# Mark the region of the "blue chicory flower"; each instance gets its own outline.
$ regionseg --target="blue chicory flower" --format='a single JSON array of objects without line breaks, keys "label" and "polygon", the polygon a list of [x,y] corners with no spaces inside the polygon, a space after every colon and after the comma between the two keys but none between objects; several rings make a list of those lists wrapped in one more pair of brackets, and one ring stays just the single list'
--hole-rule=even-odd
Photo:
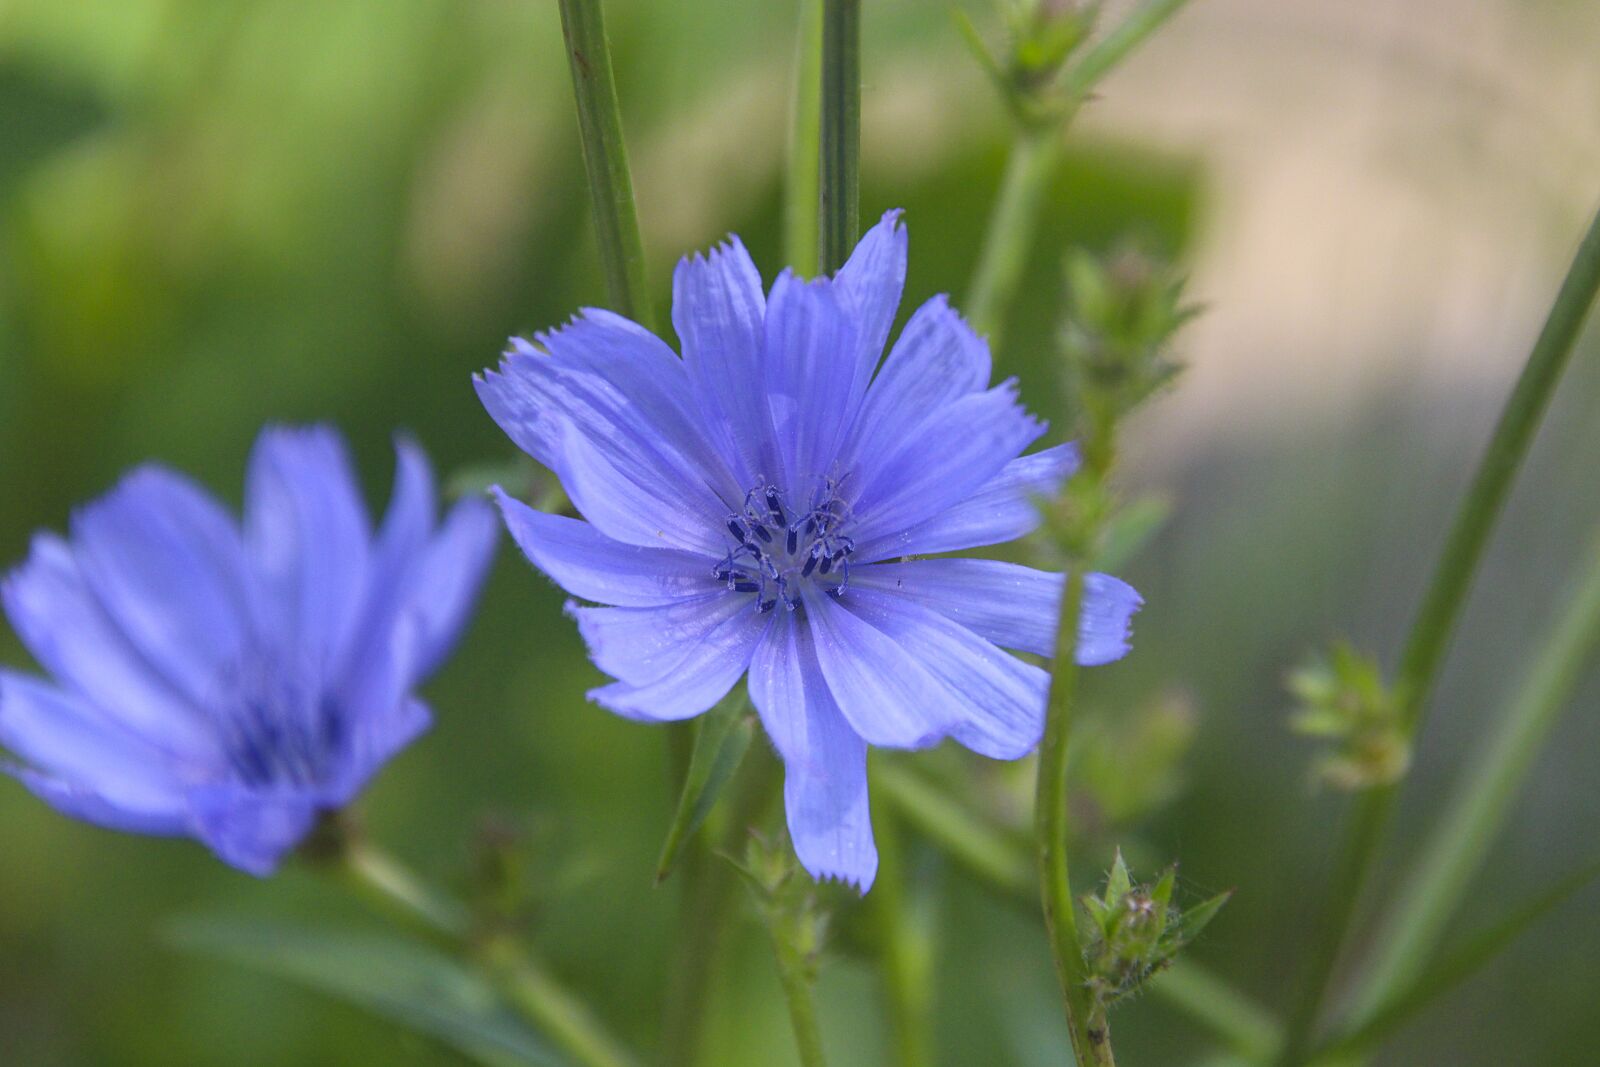
[{"label": "blue chicory flower", "polygon": [[[500,368],[476,379],[487,411],[517,444],[555,473],[586,522],[538,512],[496,490],[508,528],[532,562],[570,594],[603,607],[570,606],[596,665],[616,679],[589,697],[623,716],[654,721],[687,719],[712,707],[747,673],[751,700],[785,765],[785,798],[791,838],[807,871],[869,888],[877,869],[866,790],[866,747],[919,748],[949,736],[984,756],[1015,760],[1034,748],[1042,733],[1048,674],[1001,649],[1048,655],[1053,649],[1062,577],[1015,564],[968,558],[910,558],[1010,541],[1040,522],[1031,496],[1056,491],[1079,461],[1071,444],[1017,458],[1046,428],[1020,407],[1013,380],[991,389],[988,347],[940,296],[917,308],[879,368],[904,283],[908,238],[893,211],[864,237],[836,277],[807,281],[785,271],[764,296],[760,276],[737,237],[710,254],[682,260],[674,276],[673,320],[684,356],[629,320],[593,308],[533,343],[515,338]],[[1125,582],[1099,574],[1088,576],[1078,655],[1083,664],[1104,664],[1126,653],[1129,622],[1141,599]]]},{"label": "blue chicory flower", "polygon": [[484,501],[464,501],[436,528],[433,473],[418,447],[400,440],[394,497],[375,539],[341,439],[326,428],[263,431],[251,458],[242,526],[191,480],[161,466],[138,467],[108,494],[74,514],[70,539],[39,533],[28,558],[3,584],[3,605],[17,633],[54,681],[0,670],[0,742],[26,763],[5,768],[61,812],[116,830],[197,837],[225,862],[255,875],[267,875],[310,830],[319,813],[349,803],[374,773],[430,725],[430,712],[410,691],[443,660],[468,618],[498,536],[493,509]]}]

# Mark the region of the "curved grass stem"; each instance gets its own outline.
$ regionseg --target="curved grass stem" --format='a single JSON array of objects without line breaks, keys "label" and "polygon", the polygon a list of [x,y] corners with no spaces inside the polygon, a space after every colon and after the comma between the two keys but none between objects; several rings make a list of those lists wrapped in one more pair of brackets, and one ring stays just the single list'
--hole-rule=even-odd
[{"label": "curved grass stem", "polygon": [[820,102],[820,245],[819,266],[823,275],[838,271],[853,250],[859,231],[860,89],[860,0],[823,0]]},{"label": "curved grass stem", "polygon": [[[1401,699],[1401,723],[1407,737],[1414,739],[1421,727],[1442,661],[1493,526],[1573,350],[1580,329],[1600,286],[1600,216],[1598,212],[1587,230],[1537,340],[1505,406],[1454,521],[1403,650],[1395,687]],[[1363,792],[1352,813],[1309,961],[1301,991],[1290,1016],[1285,1046],[1278,1062],[1286,1067],[1304,1060],[1360,896],[1389,822],[1399,783]]]},{"label": "curved grass stem", "polygon": [[448,945],[469,958],[491,977],[506,1000],[582,1067],[637,1067],[637,1061],[604,1027],[582,1002],[560,985],[531,951],[512,937],[501,935],[478,937],[468,912],[460,903],[434,890],[390,855],[361,840],[346,837],[340,844],[338,869],[346,881],[377,908],[432,939]]},{"label": "curved grass stem", "polygon": [[561,21],[574,88],[584,160],[590,188],[600,261],[612,309],[654,332],[655,323],[619,105],[600,0],[559,0]]},{"label": "curved grass stem", "polygon": [[1104,1012],[1095,1004],[1076,920],[1076,904],[1071,887],[1067,849],[1068,827],[1067,786],[1068,748],[1079,669],[1076,662],[1077,632],[1084,590],[1083,568],[1073,567],[1064,583],[1044,737],[1040,747],[1035,808],[1035,842],[1044,918],[1061,988],[1074,1053],[1080,1067],[1113,1067],[1115,1062]]},{"label": "curved grass stem", "polygon": [[1424,846],[1414,872],[1385,923],[1375,959],[1365,971],[1353,1012],[1354,1025],[1361,1025],[1396,993],[1422,973],[1477,871],[1481,868],[1535,759],[1600,645],[1600,541],[1597,537],[1576,590],[1496,730],[1456,788],[1442,818]]}]

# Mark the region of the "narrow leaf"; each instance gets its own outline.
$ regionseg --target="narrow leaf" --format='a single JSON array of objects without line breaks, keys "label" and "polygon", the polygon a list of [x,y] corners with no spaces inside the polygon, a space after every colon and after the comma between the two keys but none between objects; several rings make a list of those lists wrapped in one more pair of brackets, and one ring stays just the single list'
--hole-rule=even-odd
[{"label": "narrow leaf", "polygon": [[1118,511],[1108,524],[1100,551],[1094,561],[1096,568],[1116,574],[1130,560],[1138,555],[1167,522],[1172,512],[1172,502],[1164,497],[1148,496],[1135,500]]},{"label": "narrow leaf", "polygon": [[167,942],[180,950],[229,961],[289,980],[355,1005],[405,1027],[433,1037],[488,1067],[563,1067],[566,1061],[505,1005],[487,979],[433,948],[383,934],[220,916],[190,916],[174,922],[167,931]]},{"label": "narrow leaf", "polygon": [[1318,1060],[1361,1053],[1375,1046],[1412,1019],[1439,997],[1451,991],[1487,964],[1525,931],[1600,876],[1600,860],[1578,870],[1514,911],[1503,920],[1478,934],[1457,950],[1440,960],[1409,985],[1400,989],[1363,1024],[1347,1034],[1335,1038],[1316,1056]]},{"label": "narrow leaf", "polygon": [[748,714],[748,699],[741,688],[738,693],[725,700],[697,723],[694,747],[675,815],[667,833],[657,866],[656,879],[658,885],[671,874],[683,846],[703,824],[721,793],[743,760],[754,735],[754,722]]},{"label": "narrow leaf", "polygon": [[1213,897],[1187,910],[1173,923],[1172,934],[1180,944],[1186,945],[1192,942],[1228,901],[1234,891],[1228,890]]}]

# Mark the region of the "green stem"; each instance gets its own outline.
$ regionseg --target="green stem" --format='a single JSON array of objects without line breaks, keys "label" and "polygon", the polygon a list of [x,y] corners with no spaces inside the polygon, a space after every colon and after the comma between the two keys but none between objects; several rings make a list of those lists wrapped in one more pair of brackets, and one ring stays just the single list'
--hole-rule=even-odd
[{"label": "green stem", "polygon": [[[893,805],[898,816],[1000,899],[1038,914],[1040,899],[1036,876],[1023,848],[1013,844],[1005,833],[951,799],[950,795],[900,764],[884,761],[872,768],[875,793]],[[1269,1012],[1223,979],[1186,958],[1150,983],[1151,996],[1166,1000],[1236,1049],[1249,1051],[1257,1061],[1272,1055],[1282,1040],[1280,1028]]]},{"label": "green stem", "polygon": [[480,960],[497,977],[503,994],[576,1062],[587,1067],[634,1067],[636,1061],[606,1031],[585,1005],[560,985],[527,950],[509,938],[495,938],[479,949]]},{"label": "green stem", "polygon": [[1044,737],[1040,747],[1035,812],[1035,841],[1044,918],[1060,984],[1073,1048],[1080,1067],[1112,1067],[1114,1060],[1104,1014],[1098,1010],[1090,987],[1084,952],[1077,933],[1075,902],[1070,882],[1067,851],[1068,820],[1067,787],[1068,747],[1078,669],[1076,661],[1077,633],[1084,590],[1083,567],[1072,566],[1064,583]]},{"label": "green stem", "polygon": [[1600,541],[1598,537],[1579,585],[1495,733],[1458,786],[1440,825],[1435,829],[1377,942],[1377,957],[1365,973],[1353,1012],[1354,1025],[1361,1025],[1401,987],[1414,981],[1436,948],[1448,922],[1504,824],[1511,807],[1538,754],[1600,644]]},{"label": "green stem", "polygon": [[813,962],[794,925],[796,920],[769,916],[768,927],[775,953],[780,978],[802,1067],[827,1067],[813,989]]},{"label": "green stem", "polygon": [[468,911],[457,902],[435,891],[391,856],[358,839],[348,837],[341,842],[339,868],[346,881],[375,906],[435,940],[447,943],[473,958],[494,979],[505,998],[583,1067],[635,1067],[636,1061],[604,1028],[583,1004],[560,986],[530,951],[508,936],[476,938]]},{"label": "green stem", "polygon": [[577,106],[581,142],[593,205],[600,262],[612,308],[652,331],[655,324],[617,94],[601,9],[600,0],[558,0]]},{"label": "green stem", "polygon": [[785,261],[802,272],[819,268],[820,211],[822,35],[823,31],[821,0],[799,0],[800,13],[796,49],[794,93],[791,103],[791,128],[784,212]]},{"label": "green stem", "polygon": [[698,1059],[715,969],[727,930],[737,911],[733,901],[737,872],[724,856],[738,853],[752,825],[760,820],[773,797],[778,768],[761,745],[748,754],[740,786],[733,796],[715,849],[709,846],[710,827],[703,827],[687,845],[680,873],[683,883],[682,916],[662,1027],[662,1054],[664,1067],[692,1067]]},{"label": "green stem", "polygon": [[1061,156],[1061,129],[1056,125],[1023,128],[1015,138],[988,225],[964,308],[975,331],[988,338],[992,348],[998,349],[1004,318],[1013,300],[1033,242],[1042,203]]},{"label": "green stem", "polygon": [[[1596,215],[1583,239],[1545,323],[1503,411],[1458,513],[1402,653],[1396,684],[1402,703],[1402,724],[1411,739],[1419,732],[1442,659],[1496,518],[1572,352],[1579,331],[1600,283],[1600,216]],[[1329,881],[1326,912],[1311,951],[1305,980],[1291,1017],[1280,1065],[1296,1064],[1304,1058],[1362,890],[1392,813],[1398,783],[1363,792],[1352,814],[1334,877]]]},{"label": "green stem", "polygon": [[859,231],[860,82],[860,0],[823,0],[820,105],[820,273],[830,274],[838,270],[853,250]]},{"label": "green stem", "polygon": [[1039,100],[1013,100],[1013,113],[1021,117],[964,307],[975,330],[989,339],[991,347],[998,351],[1006,315],[1011,307],[1030,251],[1044,200],[1061,158],[1064,134],[1093,87],[1185,4],[1186,0],[1151,0],[1135,10],[1066,71],[1050,98]]},{"label": "green stem", "polygon": [[1457,516],[1404,649],[1397,678],[1404,700],[1404,724],[1413,737],[1420,728],[1441,662],[1486,543],[1513,480],[1572,353],[1579,331],[1600,287],[1600,216],[1598,212],[1590,225],[1525,366],[1504,409]]},{"label": "green stem", "polygon": [[1126,19],[1106,35],[1087,53],[1067,71],[1062,86],[1070,100],[1079,101],[1101,80],[1185,4],[1188,0],[1150,0],[1129,14]]},{"label": "green stem", "polygon": [[895,1063],[900,1067],[925,1067],[932,1063],[932,969],[933,953],[925,912],[908,901],[902,831],[895,813],[879,808],[872,817],[879,858],[877,877],[867,901],[877,941],[879,969],[889,1009]]}]

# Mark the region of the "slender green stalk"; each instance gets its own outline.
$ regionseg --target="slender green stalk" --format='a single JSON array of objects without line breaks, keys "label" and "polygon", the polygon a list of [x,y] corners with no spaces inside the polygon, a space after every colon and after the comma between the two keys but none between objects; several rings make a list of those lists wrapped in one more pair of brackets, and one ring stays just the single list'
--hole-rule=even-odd
[{"label": "slender green stalk", "polygon": [[585,1005],[560,985],[529,952],[509,938],[496,938],[485,943],[479,950],[480,959],[496,976],[503,994],[527,1017],[578,1063],[587,1067],[635,1067],[636,1061],[606,1031]]},{"label": "slender green stalk", "polygon": [[1022,845],[950,796],[950,790],[941,788],[908,767],[885,760],[873,767],[874,792],[895,806],[897,814],[982,883],[1008,899],[1024,903],[1031,908],[1037,907],[1039,900],[1036,869]]},{"label": "slender green stalk", "polygon": [[653,331],[655,324],[621,118],[600,0],[558,0],[576,101],[582,147],[591,192],[600,260],[611,305],[617,311]]},{"label": "slender green stalk", "polygon": [[1455,521],[1402,654],[1397,680],[1404,699],[1405,725],[1413,736],[1420,729],[1438,671],[1492,528],[1573,350],[1578,334],[1600,287],[1600,216],[1598,212],[1590,225],[1525,366],[1504,409]]},{"label": "slender green stalk", "polygon": [[737,911],[733,900],[737,873],[724,856],[738,853],[752,824],[759,822],[775,795],[776,767],[765,746],[756,746],[746,760],[743,777],[728,806],[715,849],[709,846],[710,826],[704,827],[687,846],[680,874],[683,885],[680,925],[662,1026],[662,1054],[664,1067],[692,1067],[698,1059],[715,969],[728,928]]},{"label": "slender green stalk", "polygon": [[799,0],[800,11],[796,47],[794,94],[791,101],[791,128],[784,211],[785,262],[799,270],[808,271],[819,268],[820,212],[822,35],[823,31],[821,0]]},{"label": "slender green stalk", "polygon": [[1077,632],[1084,590],[1083,568],[1074,566],[1064,584],[1044,737],[1040,747],[1035,812],[1035,842],[1044,917],[1063,997],[1073,1049],[1080,1067],[1112,1067],[1114,1061],[1107,1022],[1092,996],[1084,953],[1077,931],[1075,901],[1070,882],[1067,851],[1067,785],[1068,747],[1078,670],[1076,660]]},{"label": "slender green stalk", "polygon": [[1503,951],[1517,937],[1600,876],[1600,864],[1589,864],[1551,886],[1461,947],[1402,984],[1366,1019],[1319,1048],[1313,1058],[1318,1067],[1333,1067],[1358,1061],[1394,1031],[1412,1020],[1422,1010],[1474,974]]},{"label": "slender green stalk", "polygon": [[1002,327],[1024,269],[1032,245],[1043,200],[1060,161],[1062,131],[1053,125],[1043,128],[1024,128],[1015,138],[985,235],[964,308],[975,331],[988,338],[992,348],[998,348]]},{"label": "slender green stalk", "polygon": [[877,876],[867,900],[877,943],[879,969],[889,1011],[894,1063],[899,1067],[925,1067],[932,1063],[932,970],[933,954],[925,912],[908,899],[902,831],[896,814],[881,807],[874,813],[873,824],[879,859]]},{"label": "slender green stalk", "polygon": [[998,350],[1006,314],[1011,306],[1033,241],[1045,196],[1061,159],[1064,134],[1094,86],[1185,4],[1186,0],[1152,0],[1140,6],[1067,69],[1047,101],[1012,100],[1012,112],[1020,118],[998,197],[992,210],[964,308],[976,331],[989,339],[991,347]]},{"label": "slender green stalk", "polygon": [[[1439,668],[1493,525],[1570,356],[1582,324],[1600,286],[1600,214],[1595,215],[1499,420],[1462,503],[1402,653],[1396,684],[1402,703],[1402,725],[1412,739],[1420,730]],[[1328,890],[1326,911],[1310,953],[1304,984],[1291,1015],[1281,1065],[1297,1064],[1304,1058],[1361,893],[1391,815],[1399,783],[1366,791],[1356,802]]]},{"label": "slender green stalk", "polygon": [[1360,1024],[1424,969],[1475,874],[1479,871],[1543,745],[1600,644],[1600,541],[1598,537],[1579,585],[1497,729],[1455,791],[1439,826],[1435,829],[1378,940],[1377,957],[1363,975],[1352,1017]]},{"label": "slender green stalk", "polygon": [[820,206],[819,269],[822,274],[831,274],[841,267],[855,246],[859,231],[860,84],[860,0],[823,0],[820,102]]},{"label": "slender green stalk", "polygon": [[796,959],[792,946],[775,940],[780,979],[788,1008],[800,1061],[803,1067],[826,1067],[826,1063],[811,982],[803,962]]},{"label": "slender green stalk", "polygon": [[[1035,873],[1024,848],[1014,845],[1004,833],[950,798],[948,794],[902,766],[885,760],[872,769],[875,792],[895,807],[895,813],[1002,900],[1036,913],[1041,900]],[[1237,1050],[1250,1050],[1257,1060],[1272,1055],[1282,1042],[1281,1028],[1269,1012],[1220,977],[1190,960],[1182,959],[1149,984],[1151,995],[1174,1005]]]},{"label": "slender green stalk", "polygon": [[1070,98],[1079,100],[1183,6],[1188,0],[1150,0],[1131,12],[1116,28],[1109,32],[1066,72],[1063,86]]},{"label": "slender green stalk", "polygon": [[476,937],[467,910],[457,902],[438,893],[392,857],[357,839],[345,838],[338,856],[343,878],[379,909],[470,956],[493,977],[505,997],[582,1067],[635,1067],[636,1061],[604,1028],[585,1005],[560,986],[526,948],[507,936]]}]

